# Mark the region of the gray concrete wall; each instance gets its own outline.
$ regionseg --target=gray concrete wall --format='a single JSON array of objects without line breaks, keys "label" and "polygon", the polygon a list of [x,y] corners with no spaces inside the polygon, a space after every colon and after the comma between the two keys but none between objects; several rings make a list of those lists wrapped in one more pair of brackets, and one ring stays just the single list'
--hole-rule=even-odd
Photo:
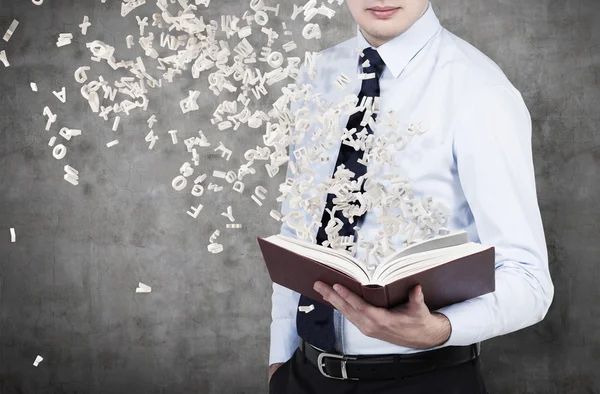
[{"label": "gray concrete wall", "polygon": [[[27,0],[0,0],[0,32],[4,32],[14,18],[22,22],[8,44],[0,40],[0,50],[6,49],[12,67],[0,67],[0,393],[266,393],[269,338],[271,284],[254,237],[276,232],[279,226],[267,214],[278,206],[274,199],[284,174],[269,179],[264,170],[245,186],[251,191],[258,183],[267,187],[270,199],[260,208],[244,193],[211,193],[202,198],[207,206],[196,221],[185,213],[199,199],[174,191],[169,184],[188,157],[181,140],[203,129],[212,141],[222,141],[235,152],[227,166],[217,153],[202,152],[203,172],[239,165],[242,152],[261,143],[260,134],[249,130],[219,132],[208,122],[216,100],[204,81],[183,77],[154,96],[147,113],[123,119],[118,133],[111,132],[111,125],[92,113],[80,95],[72,74],[79,65],[91,65],[107,76],[110,68],[91,62],[85,43],[99,38],[123,52],[125,35],[137,31],[134,15],[150,15],[156,9],[148,3],[124,20],[118,1],[47,0],[39,8]],[[600,4],[595,0],[524,0],[520,1],[434,0],[435,9],[445,27],[475,45],[499,64],[524,97],[532,115],[534,157],[538,195],[544,221],[556,297],[546,319],[536,326],[483,343],[483,366],[490,393],[600,393],[597,369],[600,352],[598,264],[600,140],[597,130],[600,123]],[[355,35],[355,24],[345,6],[331,22],[321,24],[325,33],[320,43],[301,42],[298,22],[293,26],[301,51],[323,49]],[[68,142],[67,158],[56,161],[47,142],[63,126],[82,130],[82,135]],[[205,21],[226,13],[241,15],[248,2],[213,0]],[[177,103],[191,88],[205,92],[200,111],[182,115]],[[154,112],[159,120],[154,129],[160,138],[152,151],[143,139],[148,130],[145,120]],[[225,252],[211,255],[205,248],[214,229],[220,228]],[[231,204],[243,230],[225,229],[226,219],[219,215]],[[81,171],[77,188],[62,179],[65,163]],[[47,133],[42,110],[48,104],[60,119]],[[61,32],[74,32],[74,44],[57,49],[55,40]],[[85,14],[93,24],[84,38],[77,31]],[[50,91],[67,87],[67,104],[60,103]],[[179,129],[180,145],[171,145],[166,130]],[[140,281],[152,286],[151,294],[135,294],[135,288]],[[31,365],[38,353],[45,358],[37,369]],[[16,228],[17,243],[10,243],[10,227]],[[104,145],[117,137],[121,144],[109,149]],[[33,93],[28,85],[36,81],[41,92]],[[269,99],[259,106],[266,110],[271,105]],[[291,14],[291,3],[282,14]]]}]

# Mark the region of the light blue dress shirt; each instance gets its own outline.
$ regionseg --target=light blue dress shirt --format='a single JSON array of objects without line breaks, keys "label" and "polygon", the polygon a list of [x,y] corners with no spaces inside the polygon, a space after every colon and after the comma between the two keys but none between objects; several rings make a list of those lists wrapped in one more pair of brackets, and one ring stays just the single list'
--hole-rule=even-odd
[{"label": "light blue dress shirt", "polygon": [[[549,272],[547,251],[536,191],[531,141],[532,128],[530,115],[521,95],[496,64],[479,50],[441,26],[430,4],[424,15],[407,31],[377,48],[386,65],[380,81],[381,101],[380,116],[392,109],[398,121],[398,133],[419,122],[426,133],[414,137],[405,149],[396,153],[393,159],[410,182],[416,198],[429,197],[446,207],[451,215],[447,228],[451,231],[466,229],[469,240],[495,247],[496,287],[495,292],[439,309],[450,321],[452,328],[450,339],[440,346],[473,344],[533,325],[544,318],[553,299],[554,289]],[[357,36],[320,52],[315,78],[311,81],[303,67],[297,84],[311,83],[322,98],[337,104],[345,96],[360,91],[358,50],[370,47],[357,26]],[[284,362],[290,359],[300,342],[296,326],[296,315],[300,294],[273,282],[269,364]],[[423,350],[400,346],[365,335],[338,311],[334,310],[337,351],[347,354],[415,353]],[[316,185],[332,174],[340,144],[330,150],[331,161],[314,164]],[[373,240],[380,226],[377,221],[380,212],[375,209],[368,212],[361,228],[366,241]],[[344,92],[333,81],[342,73],[352,79]],[[281,234],[296,237],[296,233],[284,223],[281,228]],[[289,200],[282,202],[282,215],[290,212]],[[303,104],[314,109],[314,104],[296,102],[290,106],[293,111]],[[348,115],[340,115],[340,128],[346,125]],[[365,258],[364,250],[360,247],[355,256]],[[309,147],[311,140],[307,136],[302,143]],[[375,134],[391,131],[377,128]],[[294,177],[288,166],[287,177]]]}]

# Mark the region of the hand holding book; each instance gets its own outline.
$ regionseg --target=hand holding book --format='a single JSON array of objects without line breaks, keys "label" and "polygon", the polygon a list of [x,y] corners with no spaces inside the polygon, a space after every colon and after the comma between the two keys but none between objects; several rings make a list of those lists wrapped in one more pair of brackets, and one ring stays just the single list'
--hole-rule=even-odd
[{"label": "hand holding book", "polygon": [[440,345],[447,341],[451,333],[451,325],[448,319],[442,314],[430,311],[425,304],[421,286],[417,285],[409,291],[409,301],[389,309],[377,307],[366,302],[360,296],[337,284],[332,287],[317,280],[314,288],[323,298],[337,309],[365,335],[398,345],[418,349],[426,349]]}]

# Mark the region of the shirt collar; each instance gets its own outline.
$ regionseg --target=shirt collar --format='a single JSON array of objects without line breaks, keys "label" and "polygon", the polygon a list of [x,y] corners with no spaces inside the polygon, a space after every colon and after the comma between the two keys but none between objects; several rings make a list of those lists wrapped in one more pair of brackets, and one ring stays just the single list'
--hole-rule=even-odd
[{"label": "shirt collar", "polygon": [[[397,78],[414,56],[419,52],[441,27],[440,23],[432,8],[431,3],[429,3],[428,8],[424,14],[407,30],[403,33],[376,48],[379,54],[395,78]],[[364,37],[360,30],[360,26],[357,24],[357,31],[356,42],[358,53],[367,47],[372,47]],[[359,57],[357,66],[360,73],[362,63]]]}]

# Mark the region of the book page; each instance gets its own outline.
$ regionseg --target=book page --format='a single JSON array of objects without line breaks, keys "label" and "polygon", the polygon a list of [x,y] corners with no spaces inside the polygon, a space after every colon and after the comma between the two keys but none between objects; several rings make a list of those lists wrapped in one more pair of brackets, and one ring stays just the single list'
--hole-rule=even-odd
[{"label": "book page", "polygon": [[459,246],[449,247],[444,249],[432,250],[414,254],[407,256],[402,260],[402,264],[389,264],[377,273],[377,276],[373,278],[373,281],[382,282],[389,276],[397,272],[401,272],[412,269],[416,267],[428,266],[429,262],[440,257],[445,257],[450,258],[456,252],[452,249],[462,245],[457,245]]},{"label": "book page", "polygon": [[330,248],[289,237],[279,234],[266,237],[266,240],[293,252],[317,261],[322,264],[326,265],[343,273],[355,279],[362,284],[367,284],[370,279],[368,275],[356,259],[349,255]]},{"label": "book page", "polygon": [[490,247],[479,243],[469,242],[469,243],[450,247],[434,251],[425,252],[411,256],[406,259],[407,263],[399,266],[391,265],[389,270],[385,270],[381,275],[373,280],[374,284],[378,284],[383,286],[397,280],[426,270],[453,260],[483,251]]},{"label": "book page", "polygon": [[405,263],[404,258],[413,254],[420,253],[453,246],[468,243],[468,238],[466,230],[461,230],[442,236],[440,236],[411,245],[386,258],[378,265],[373,273],[373,279],[380,278],[383,271],[385,271],[389,265],[402,265]]}]

